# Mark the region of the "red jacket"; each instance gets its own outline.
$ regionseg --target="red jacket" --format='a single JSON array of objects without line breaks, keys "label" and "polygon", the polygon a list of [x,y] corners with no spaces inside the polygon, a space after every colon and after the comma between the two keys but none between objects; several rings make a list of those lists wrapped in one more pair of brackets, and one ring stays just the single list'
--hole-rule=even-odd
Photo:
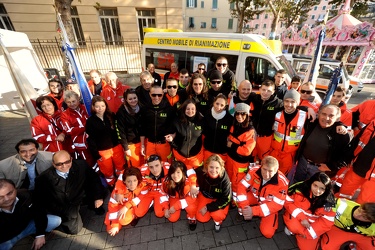
[{"label": "red jacket", "polygon": [[363,128],[364,126],[368,124],[374,119],[375,119],[375,100],[367,100],[365,101],[351,109],[352,112],[355,113],[359,112],[359,128]]},{"label": "red jacket", "polygon": [[142,165],[140,168],[143,177],[143,181],[147,187],[148,192],[155,192],[160,193],[161,196],[163,194],[162,189],[162,185],[168,173],[169,168],[170,164],[167,162],[162,162],[162,169],[160,177],[157,179],[152,175],[147,164]]},{"label": "red jacket", "polygon": [[63,127],[66,134],[70,135],[74,148],[81,148],[86,149],[87,147],[86,141],[87,137],[85,130],[86,125],[86,121],[89,117],[83,104],[81,104],[78,109],[79,110],[73,110],[69,108],[63,112],[62,111],[61,118],[60,117]]},{"label": "red jacket", "polygon": [[[88,83],[88,85],[89,89],[93,96],[95,95],[95,84],[93,80],[89,80]],[[106,88],[107,86],[107,85],[106,81],[102,79],[101,81],[102,85],[102,90]]]},{"label": "red jacket", "polygon": [[261,173],[260,165],[256,167],[251,168],[245,177],[240,182],[237,187],[237,193],[238,205],[242,210],[245,206],[249,206],[251,204],[247,198],[247,193],[252,191],[252,195],[258,200],[258,205],[252,206],[253,216],[265,217],[271,214],[276,213],[283,208],[285,201],[287,193],[288,187],[288,182],[289,182],[282,172],[278,171],[264,186],[262,185],[263,179]]},{"label": "red jacket", "polygon": [[230,148],[228,148],[228,154],[233,160],[237,162],[244,163],[249,162],[250,158],[249,158],[251,155],[255,147],[256,142],[255,139],[255,132],[254,128],[250,127],[251,128],[245,128],[232,126],[230,130],[230,133],[228,137],[228,140],[232,142],[232,144]]},{"label": "red jacket", "polygon": [[33,118],[31,122],[31,131],[33,138],[43,145],[44,151],[56,152],[65,149],[62,142],[56,141],[56,137],[60,134],[64,132],[60,120],[61,110],[57,110],[53,116],[50,116],[44,113],[41,114]]},{"label": "red jacket", "polygon": [[352,126],[352,112],[349,108],[348,110],[347,107],[346,103],[342,102],[343,103],[340,103],[341,115],[340,120],[347,128],[347,129],[351,130]]},{"label": "red jacket", "polygon": [[297,113],[290,123],[286,127],[286,123],[284,115],[284,111],[278,112],[275,117],[275,122],[273,127],[274,129],[274,137],[271,145],[272,149],[283,152],[288,153],[294,153],[296,152],[305,132],[304,127],[305,122],[307,118],[307,114],[305,111],[297,110]]},{"label": "red jacket", "polygon": [[[303,235],[308,239],[315,239],[324,233],[330,230],[334,223],[335,212],[329,207],[325,208],[323,207],[316,209],[314,214],[309,210],[310,206],[310,201],[306,198],[297,190],[293,195],[287,196],[286,201],[284,205],[285,209],[284,220],[290,220],[294,218],[300,222],[303,220],[308,220],[311,226],[310,229],[304,229]],[[289,229],[293,230],[292,228]]]},{"label": "red jacket", "polygon": [[64,104],[64,94],[63,92],[60,98],[61,99],[57,99],[52,93],[48,93],[50,94],[46,95],[52,97],[55,101],[58,107],[61,111],[64,111],[66,106]]},{"label": "red jacket", "polygon": [[304,106],[309,107],[313,109],[315,113],[318,113],[318,111],[320,107],[320,103],[318,103],[315,101],[315,97],[314,96],[314,100],[311,101],[307,99],[303,100],[301,100],[300,105],[300,106]]},{"label": "red jacket", "polygon": [[120,82],[119,82],[117,87],[118,88],[114,89],[108,85],[107,87],[103,88],[103,89],[100,95],[101,96],[105,99],[108,104],[109,107],[111,112],[116,113],[124,101],[123,95],[125,91],[126,90],[131,87],[124,85]]},{"label": "red jacket", "polygon": [[[108,212],[105,219],[105,224],[113,227],[115,226],[119,227],[120,225],[117,214],[121,208],[126,207],[129,209],[136,206],[140,203],[139,195],[146,189],[145,185],[146,184],[142,182],[138,184],[137,188],[133,191],[128,190],[126,186],[123,181],[123,172],[119,176],[114,189],[111,195],[108,205]],[[123,201],[122,205],[116,202],[115,197],[116,194],[124,195]]]},{"label": "red jacket", "polygon": [[173,205],[175,209],[175,210],[179,210],[184,209],[195,202],[197,198],[192,198],[189,193],[192,185],[191,179],[190,181],[189,178],[186,178],[183,193],[185,194],[184,195],[180,197],[180,195],[176,192],[174,196],[171,196],[166,193],[166,187],[168,183],[168,179],[165,180],[162,185],[164,194],[160,199],[160,203],[162,204],[164,210],[169,208],[169,202],[168,202],[170,197],[179,199],[179,202],[177,202]]}]

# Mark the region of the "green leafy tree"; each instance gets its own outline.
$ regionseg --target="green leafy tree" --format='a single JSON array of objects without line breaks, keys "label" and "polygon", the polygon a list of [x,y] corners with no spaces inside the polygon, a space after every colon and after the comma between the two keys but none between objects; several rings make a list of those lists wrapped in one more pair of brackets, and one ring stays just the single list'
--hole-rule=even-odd
[{"label": "green leafy tree", "polygon": [[308,17],[308,14],[312,7],[319,4],[321,0],[301,0],[297,2],[293,1],[289,1],[284,5],[286,5],[284,9],[283,10],[282,17],[280,18],[283,23],[284,23],[286,27],[290,27],[292,25],[296,23],[300,25],[306,21]]},{"label": "green leafy tree", "polygon": [[248,21],[252,20],[254,19],[256,15],[261,14],[264,10],[263,8],[266,4],[264,0],[228,0],[230,4],[234,3],[234,8],[231,12],[232,17],[236,18],[238,19],[236,31],[238,33],[243,33],[244,31],[244,27]]},{"label": "green leafy tree", "polygon": [[[361,16],[368,14],[368,7],[369,3],[374,3],[375,1],[375,0],[351,0],[350,3],[351,10],[350,14],[355,17],[358,18]],[[337,6],[338,8],[347,1],[345,0],[332,0],[328,3]]]}]

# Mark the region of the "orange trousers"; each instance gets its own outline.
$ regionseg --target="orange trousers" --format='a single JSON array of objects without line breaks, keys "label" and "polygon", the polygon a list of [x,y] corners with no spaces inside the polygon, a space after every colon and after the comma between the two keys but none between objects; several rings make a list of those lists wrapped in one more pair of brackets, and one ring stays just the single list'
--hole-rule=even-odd
[{"label": "orange trousers", "polygon": [[134,144],[129,144],[128,147],[129,148],[131,152],[131,156],[126,156],[126,159],[129,167],[134,166],[132,167],[137,167],[137,168],[143,165],[144,163],[144,158],[141,153],[141,142]]},{"label": "orange trousers", "polygon": [[[204,150],[204,154],[203,159],[205,161],[212,155],[216,153],[213,153],[207,150]],[[218,155],[223,159],[225,163],[227,162],[227,158],[228,158],[227,154],[216,154]]]},{"label": "orange trousers", "polygon": [[114,185],[118,175],[122,170],[124,170],[126,162],[125,163],[124,151],[121,145],[120,144],[112,148],[107,150],[99,151],[99,154],[101,157],[97,162],[100,170],[109,185]]},{"label": "orange trousers", "polygon": [[212,199],[204,197],[201,193],[199,193],[197,198],[197,202],[196,219],[200,222],[204,223],[209,221],[212,218],[216,223],[221,224],[225,219],[227,215],[229,210],[229,206],[227,206],[223,209],[221,209],[211,212],[207,211],[203,216],[200,212],[201,209],[208,204],[215,201],[217,199]]},{"label": "orange trousers", "polygon": [[203,165],[203,155],[204,157],[203,150],[201,150],[197,155],[187,158],[186,158],[178,153],[177,150],[173,149],[173,153],[175,160],[183,162],[186,166],[188,170],[198,168],[198,167]]},{"label": "orange trousers", "polygon": [[330,231],[329,231],[325,234],[323,234],[321,241],[321,246],[322,250],[329,250],[340,249],[341,245],[349,241],[351,241],[356,243],[356,249],[359,250],[364,250],[375,249],[375,237],[371,237],[359,234],[360,233],[345,232],[347,231],[342,230],[335,226],[333,226]]},{"label": "orange trousers", "polygon": [[254,150],[253,153],[254,156],[257,156],[258,159],[261,160],[266,156],[268,155],[271,148],[271,144],[273,136],[274,135],[269,135],[271,136],[256,137],[256,145]]},{"label": "orange trousers", "polygon": [[[261,217],[260,224],[260,230],[263,236],[267,238],[272,238],[276,231],[278,227],[278,213],[271,213],[271,214],[265,217]],[[248,192],[247,195],[248,201],[250,202],[250,206],[259,205],[258,199],[254,196],[252,192]]]},{"label": "orange trousers", "polygon": [[279,169],[284,175],[288,175],[293,166],[293,161],[295,154],[295,152],[284,152],[276,150],[272,150],[269,154],[269,155],[274,157],[278,160],[279,164]]},{"label": "orange trousers", "polygon": [[[189,203],[185,210],[187,214],[187,218],[190,220],[195,220],[195,218],[197,207],[197,203],[195,198],[193,203]],[[181,214],[181,210],[176,210],[176,212],[172,214],[170,214],[170,218],[167,219],[171,222],[175,222],[179,220]],[[177,201],[178,203],[180,199],[178,198],[169,197],[169,207],[172,207]]]},{"label": "orange trousers", "polygon": [[375,202],[375,197],[373,193],[373,190],[375,190],[375,178],[371,178],[370,180],[366,180],[365,178],[359,176],[354,172],[352,168],[350,168],[346,174],[342,182],[342,185],[340,189],[339,193],[336,193],[336,197],[341,197],[351,199],[358,188],[362,188],[356,200],[357,203],[362,204],[368,202]]},{"label": "orange trousers", "polygon": [[319,241],[319,237],[315,239],[307,239],[300,235],[304,235],[308,233],[306,228],[302,226],[302,224],[296,218],[292,217],[289,213],[285,212],[283,218],[286,226],[296,237],[298,248],[301,250],[313,250],[317,249]]},{"label": "orange trousers", "polygon": [[153,204],[156,217],[160,217],[158,218],[164,217],[164,214],[163,207],[160,202],[160,197],[164,195],[161,192],[157,191],[149,191],[147,194],[139,196],[140,202],[136,208],[135,209],[135,215],[139,218],[144,216],[148,211],[152,204]]},{"label": "orange trousers", "polygon": [[[232,191],[234,195],[236,194],[237,190],[238,183],[246,176],[246,171],[248,171],[249,163],[240,163],[235,161],[230,157],[228,155],[227,159],[227,163],[225,165],[226,170],[228,174],[230,181],[231,181]],[[233,200],[237,201],[236,200],[236,196],[233,196]]]},{"label": "orange trousers", "polygon": [[133,207],[130,208],[126,213],[123,219],[114,219],[109,217],[115,216],[122,206],[115,206],[119,208],[110,207],[111,205],[110,203],[108,206],[108,211],[106,215],[105,220],[104,222],[107,227],[107,231],[115,227],[119,228],[119,230],[123,227],[121,226],[125,226],[131,223],[135,217],[135,213]]},{"label": "orange trousers", "polygon": [[166,142],[167,143],[162,144],[158,143],[154,143],[147,141],[145,155],[146,153],[146,159],[151,155],[155,154],[160,156],[163,162],[167,162],[171,163],[172,159],[172,153],[171,149],[170,144]]}]

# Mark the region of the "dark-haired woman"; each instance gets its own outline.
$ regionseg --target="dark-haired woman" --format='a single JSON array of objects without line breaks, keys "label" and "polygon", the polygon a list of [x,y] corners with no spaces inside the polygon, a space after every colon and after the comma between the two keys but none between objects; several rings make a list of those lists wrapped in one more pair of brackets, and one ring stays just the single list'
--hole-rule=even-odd
[{"label": "dark-haired woman", "polygon": [[254,150],[256,142],[255,141],[255,131],[251,123],[249,115],[250,110],[250,106],[244,103],[238,103],[235,108],[235,117],[233,125],[230,130],[230,135],[229,135],[227,144],[228,150],[228,156],[226,164],[226,169],[232,184],[233,196],[234,203],[237,201],[237,186],[240,181],[245,177],[247,170],[248,172],[249,163],[253,162],[252,151]]},{"label": "dark-haired woman", "polygon": [[204,137],[203,141],[204,153],[204,161],[213,154],[218,154],[225,161],[227,161],[227,153],[228,149],[226,143],[227,145],[227,139],[229,135],[230,129],[233,124],[233,117],[228,111],[228,100],[225,95],[220,93],[215,97],[213,102],[212,107],[204,116],[203,121],[203,133]]},{"label": "dark-haired woman", "polygon": [[196,223],[195,213],[196,211],[196,196],[190,195],[190,189],[192,184],[192,180],[187,177],[187,167],[183,162],[179,161],[173,161],[169,169],[168,174],[163,184],[163,190],[166,194],[164,201],[166,201],[162,205],[164,208],[164,213],[166,218],[171,222],[176,222],[180,218],[181,210],[185,208],[189,222],[191,229],[195,229]]},{"label": "dark-haired woman", "polygon": [[173,154],[175,159],[184,162],[188,169],[198,168],[197,167],[203,164],[202,132],[202,125],[203,123],[201,114],[197,110],[197,105],[194,100],[188,99],[183,103],[179,109],[179,116],[174,122],[171,129],[174,133],[166,135],[166,140],[171,143],[173,150]]},{"label": "dark-haired woman", "polygon": [[66,136],[64,132],[63,127],[60,120],[61,112],[57,104],[54,99],[50,96],[42,96],[37,98],[36,102],[36,106],[43,112],[32,119],[30,126],[31,126],[31,131],[33,138],[43,145],[43,151],[55,152],[65,149],[63,150],[71,151],[69,147],[70,142],[65,141]]},{"label": "dark-haired woman", "polygon": [[203,115],[208,111],[211,105],[208,95],[208,88],[207,84],[206,79],[203,74],[194,73],[187,88],[184,89],[179,91],[178,93],[180,97],[180,101],[181,103],[188,99],[193,99],[196,103],[198,112],[202,114]]},{"label": "dark-haired woman", "polygon": [[107,231],[110,236],[115,236],[123,226],[130,224],[135,225],[138,220],[135,215],[134,207],[138,205],[140,201],[138,197],[141,191],[145,189],[145,185],[142,181],[142,177],[141,172],[138,168],[130,167],[129,169],[125,170],[123,174],[120,174],[114,190],[112,192],[111,197],[108,204],[108,211],[104,222],[107,227]]},{"label": "dark-haired woman", "polygon": [[101,172],[104,176],[109,186],[113,187],[118,176],[125,166],[124,151],[118,140],[115,124],[115,116],[110,110],[107,103],[103,97],[99,96],[94,96],[92,100],[91,115],[87,120],[86,125],[86,132],[88,135],[88,140],[87,138],[89,148],[93,155],[97,160],[98,165]]},{"label": "dark-haired woman", "polygon": [[137,94],[134,89],[127,89],[124,93],[124,103],[119,109],[116,114],[116,118],[117,122],[116,124],[119,134],[120,142],[125,152],[126,157],[128,162],[128,166],[132,166],[139,167],[144,163],[144,159],[141,153],[141,145],[139,131],[139,120],[140,116],[139,114],[140,108]]},{"label": "dark-haired woman", "polygon": [[284,205],[285,209],[284,220],[286,226],[285,231],[288,234],[295,234],[299,249],[306,250],[312,250],[316,249],[320,236],[329,230],[333,226],[335,213],[332,209],[335,205],[335,202],[330,179],[325,173],[319,172],[306,181],[297,183],[289,187],[286,201]]}]

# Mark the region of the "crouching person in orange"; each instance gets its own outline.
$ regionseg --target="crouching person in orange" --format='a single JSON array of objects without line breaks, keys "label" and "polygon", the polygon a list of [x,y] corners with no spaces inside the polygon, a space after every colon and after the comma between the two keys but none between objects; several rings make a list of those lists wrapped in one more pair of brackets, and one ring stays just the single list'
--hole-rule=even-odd
[{"label": "crouching person in orange", "polygon": [[118,233],[122,226],[130,224],[133,226],[137,225],[139,219],[135,216],[134,207],[138,205],[140,201],[138,195],[145,189],[145,185],[142,181],[142,177],[141,172],[138,168],[132,167],[124,171],[119,177],[115,187],[111,195],[108,205],[108,211],[105,219],[105,223],[107,227],[107,231],[109,235],[114,236]]},{"label": "crouching person in orange", "polygon": [[335,207],[336,215],[334,221],[334,226],[327,233],[322,236],[321,243],[321,247],[323,250],[342,249],[340,248],[345,242],[350,242],[354,243],[357,250],[364,250],[375,249],[375,203],[365,203],[361,205],[352,201],[344,199],[338,199]]},{"label": "crouching person in orange", "polygon": [[135,209],[135,215],[139,218],[143,217],[148,211],[153,203],[155,215],[160,218],[164,216],[163,206],[161,204],[161,198],[164,194],[162,191],[162,185],[168,173],[170,165],[168,162],[162,162],[161,156],[155,155],[150,155],[143,166],[141,166],[141,172],[143,177],[143,181],[146,185],[148,193],[142,192],[139,198],[140,202]]},{"label": "crouching person in orange", "polygon": [[278,226],[278,212],[282,209],[285,202],[288,186],[288,180],[278,169],[279,167],[277,159],[271,156],[267,156],[262,159],[261,165],[250,169],[249,171],[239,184],[237,193],[239,213],[243,215],[245,220],[251,220],[255,216],[261,217],[260,230],[264,237],[268,238],[272,238]]},{"label": "crouching person in orange", "polygon": [[214,222],[214,226],[215,232],[219,232],[221,228],[221,224],[228,214],[229,206],[232,196],[231,184],[228,176],[225,170],[224,163],[220,156],[214,154],[207,159],[204,165],[196,169],[197,179],[197,183],[199,187],[199,192],[197,200],[197,209],[196,216],[197,220],[203,223],[208,222],[212,218]]},{"label": "crouching person in orange", "polygon": [[194,231],[196,227],[196,220],[195,216],[196,210],[196,194],[192,194],[190,191],[192,186],[197,186],[191,179],[187,177],[187,169],[186,165],[182,162],[178,161],[173,161],[168,172],[168,174],[163,185],[163,189],[166,194],[165,196],[161,197],[161,202],[164,208],[164,215],[168,220],[172,222],[176,222],[180,218],[181,210],[184,208],[187,213],[187,217],[189,221],[189,226],[190,230]]},{"label": "crouching person in orange", "polygon": [[249,162],[253,162],[254,160],[252,153],[256,143],[255,140],[255,131],[250,120],[249,114],[250,110],[250,106],[244,103],[237,103],[234,116],[235,116],[234,122],[230,130],[230,134],[228,138],[227,144],[228,150],[228,156],[226,164],[226,169],[231,182],[232,183],[233,199],[235,202],[237,199],[237,188],[238,184],[243,178],[248,170]]},{"label": "crouching person in orange", "polygon": [[284,221],[286,226],[284,232],[288,235],[294,234],[296,237],[298,247],[302,250],[313,250],[317,249],[318,242],[322,234],[330,230],[333,224],[335,213],[333,209],[335,202],[330,178],[324,172],[320,172],[315,174],[309,179],[303,182],[296,183],[289,188],[288,193],[284,207],[285,207]]}]

